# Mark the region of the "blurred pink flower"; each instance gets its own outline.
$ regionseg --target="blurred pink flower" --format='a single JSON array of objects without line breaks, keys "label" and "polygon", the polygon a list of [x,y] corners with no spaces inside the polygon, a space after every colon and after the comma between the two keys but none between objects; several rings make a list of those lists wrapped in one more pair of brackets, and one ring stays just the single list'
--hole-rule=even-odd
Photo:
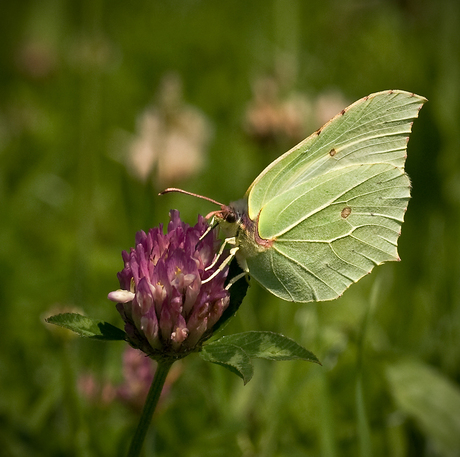
[{"label": "blurred pink flower", "polygon": [[16,52],[15,59],[17,68],[25,75],[36,80],[44,79],[50,76],[56,71],[58,64],[58,58],[56,49],[54,44],[47,40],[40,38],[30,39],[22,43]]},{"label": "blurred pink flower", "polygon": [[[131,408],[137,411],[142,410],[144,404],[154,376],[157,364],[152,360],[140,351],[129,346],[127,346],[123,354],[123,382],[117,385],[107,382],[102,383],[97,381],[94,375],[89,373],[81,375],[78,380],[78,389],[82,396],[91,402],[102,406],[106,406],[116,400],[120,401]],[[172,368],[169,373],[162,391],[161,398],[167,396],[171,386],[180,375],[182,369],[180,364],[176,363]]]},{"label": "blurred pink flower", "polygon": [[[157,363],[138,350],[128,346],[123,355],[123,370],[124,382],[116,388],[116,397],[133,408],[141,410],[144,404],[154,376],[156,369]],[[168,374],[161,396],[164,398],[168,393],[171,386],[181,373],[181,365],[175,364]]]},{"label": "blurred pink flower", "polygon": [[82,396],[88,400],[93,403],[99,404],[104,406],[110,404],[116,397],[116,389],[111,383],[106,383],[102,384],[96,380],[95,376],[91,373],[86,373],[81,375],[80,375],[77,381],[77,386],[78,390]]}]

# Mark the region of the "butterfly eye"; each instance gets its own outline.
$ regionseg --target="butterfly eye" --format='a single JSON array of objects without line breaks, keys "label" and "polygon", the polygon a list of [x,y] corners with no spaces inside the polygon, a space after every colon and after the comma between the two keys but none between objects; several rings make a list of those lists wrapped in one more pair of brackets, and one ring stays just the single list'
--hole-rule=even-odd
[{"label": "butterfly eye", "polygon": [[235,213],[233,212],[228,212],[225,216],[225,221],[232,224],[233,223],[235,223],[237,221],[237,217]]}]

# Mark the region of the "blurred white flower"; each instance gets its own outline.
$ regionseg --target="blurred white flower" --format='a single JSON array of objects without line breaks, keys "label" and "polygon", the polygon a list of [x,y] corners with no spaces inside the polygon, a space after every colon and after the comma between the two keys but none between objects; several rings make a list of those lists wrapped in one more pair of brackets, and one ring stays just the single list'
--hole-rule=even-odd
[{"label": "blurred white flower", "polygon": [[311,110],[311,104],[304,95],[297,93],[293,93],[287,98],[283,99],[280,95],[280,89],[277,81],[273,78],[266,77],[256,80],[253,86],[253,98],[249,103],[246,111],[245,124],[245,128],[251,137],[262,143],[277,141],[285,138],[290,139],[299,140],[303,137],[306,130],[306,120],[309,118]]},{"label": "blurred white flower", "polygon": [[341,112],[341,110],[348,106],[350,103],[339,90],[329,90],[331,91],[326,91],[319,94],[316,99],[314,108],[315,120],[318,125],[314,128],[319,128],[336,115]]},{"label": "blurred white flower", "polygon": [[138,119],[136,135],[129,145],[128,156],[128,165],[131,171],[141,180],[146,181],[151,175],[157,188],[170,186],[199,172],[203,166],[207,147],[211,136],[211,127],[203,113],[196,108],[184,103],[182,97],[182,82],[177,74],[169,74],[164,77],[160,87],[158,104],[145,110]]},{"label": "blurred white flower", "polygon": [[253,98],[247,106],[245,120],[245,129],[254,140],[262,143],[286,141],[293,143],[300,141],[321,126],[349,104],[339,91],[323,92],[315,98],[309,97],[305,94],[298,92],[291,92],[286,96],[282,96],[280,86],[275,78],[266,77],[257,79],[253,85]]}]

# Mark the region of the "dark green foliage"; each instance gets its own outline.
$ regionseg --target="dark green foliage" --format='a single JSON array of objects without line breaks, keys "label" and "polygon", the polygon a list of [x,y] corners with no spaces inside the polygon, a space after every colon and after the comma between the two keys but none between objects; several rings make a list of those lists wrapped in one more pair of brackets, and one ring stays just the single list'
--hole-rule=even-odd
[{"label": "dark green foliage", "polygon": [[215,341],[205,345],[200,354],[203,359],[217,364],[222,365],[242,378],[245,384],[253,377],[253,369],[251,359],[258,358],[275,361],[296,360],[304,360],[319,363],[318,359],[313,354],[302,347],[292,340],[282,335],[270,332],[254,331],[238,333],[223,337]]}]

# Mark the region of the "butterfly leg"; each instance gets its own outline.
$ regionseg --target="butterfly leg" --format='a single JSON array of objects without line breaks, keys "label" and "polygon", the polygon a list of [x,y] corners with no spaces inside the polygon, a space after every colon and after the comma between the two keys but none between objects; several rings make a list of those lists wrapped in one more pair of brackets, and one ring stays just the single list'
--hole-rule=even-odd
[{"label": "butterfly leg", "polygon": [[236,241],[235,237],[231,238],[226,238],[222,244],[215,258],[211,264],[207,267],[206,266],[205,271],[207,271],[213,268],[219,260],[227,244],[236,246]]},{"label": "butterfly leg", "polygon": [[241,273],[232,278],[229,282],[225,288],[227,290],[235,283],[240,279],[247,276],[248,272],[246,271],[245,271]]},{"label": "butterfly leg", "polygon": [[210,232],[218,225],[214,217],[213,217],[209,223],[209,225],[203,234],[199,239],[199,241],[202,241],[208,234]]},{"label": "butterfly leg", "polygon": [[210,281],[220,273],[224,268],[235,256],[239,248],[238,246],[234,247],[234,248],[230,249],[230,254],[226,257],[213,274],[209,277],[202,281],[202,285]]},{"label": "butterfly leg", "polygon": [[213,217],[210,222],[209,226],[208,227],[203,234],[199,239],[197,245],[196,243],[195,249],[198,249],[198,247],[202,240],[218,225],[214,217]]}]

